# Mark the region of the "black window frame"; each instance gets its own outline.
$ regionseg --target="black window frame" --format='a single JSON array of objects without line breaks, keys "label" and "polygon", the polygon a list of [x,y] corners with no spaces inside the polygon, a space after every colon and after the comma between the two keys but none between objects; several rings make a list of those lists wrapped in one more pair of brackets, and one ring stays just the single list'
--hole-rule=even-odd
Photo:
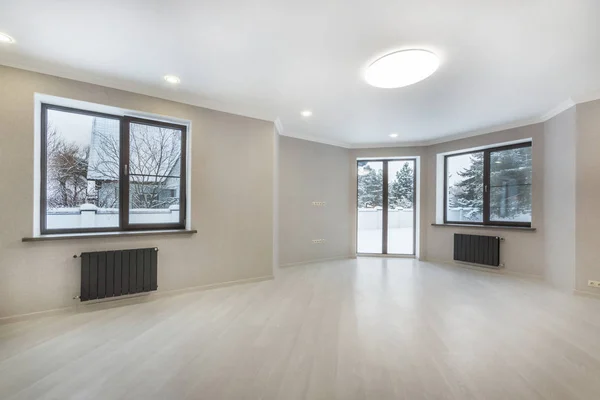
[{"label": "black window frame", "polygon": [[[118,115],[98,112],[46,103],[42,103],[41,107],[40,190],[40,234],[44,235],[59,234],[77,234],[111,232],[119,232],[165,230],[186,230],[187,182],[187,126],[168,122],[124,115]],[[119,120],[120,128],[119,144],[120,148],[119,195],[119,227],[47,229],[47,117],[48,110],[52,110],[96,117]],[[129,220],[129,194],[130,184],[128,170],[129,163],[130,127],[131,123],[181,130],[180,187],[179,210],[179,221],[175,223],[131,224]]]},{"label": "black window frame", "polygon": [[[445,155],[444,158],[444,195],[443,204],[444,208],[443,215],[444,224],[474,225],[510,227],[532,227],[532,222],[502,221],[495,221],[490,219],[490,189],[491,153],[514,149],[532,147],[532,141],[494,147]],[[484,170],[483,175],[483,221],[452,221],[447,219],[448,201],[448,159],[452,157],[476,153],[483,153]],[[530,186],[533,187],[533,181]]]}]

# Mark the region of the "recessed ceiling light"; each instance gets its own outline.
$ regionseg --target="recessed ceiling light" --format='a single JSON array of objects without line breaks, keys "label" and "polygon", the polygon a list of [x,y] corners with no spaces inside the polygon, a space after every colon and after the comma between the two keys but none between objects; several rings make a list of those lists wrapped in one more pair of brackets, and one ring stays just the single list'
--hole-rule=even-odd
[{"label": "recessed ceiling light", "polygon": [[172,84],[176,84],[180,83],[180,78],[176,76],[172,75],[166,75],[165,77],[164,75],[164,80]]},{"label": "recessed ceiling light", "polygon": [[368,68],[365,75],[365,79],[370,85],[381,88],[397,88],[407,86],[418,82],[425,79],[433,74],[439,66],[439,59],[435,54],[426,50],[416,49],[395,52],[384,56],[372,63]]},{"label": "recessed ceiling light", "polygon": [[0,32],[0,43],[14,43],[14,39],[10,36],[4,33]]},{"label": "recessed ceiling light", "polygon": [[388,136],[392,138],[397,138],[398,136],[398,134],[396,133],[392,133]]},{"label": "recessed ceiling light", "polygon": [[312,116],[312,111],[309,110],[305,110],[301,112],[301,115],[304,117],[308,117]]}]

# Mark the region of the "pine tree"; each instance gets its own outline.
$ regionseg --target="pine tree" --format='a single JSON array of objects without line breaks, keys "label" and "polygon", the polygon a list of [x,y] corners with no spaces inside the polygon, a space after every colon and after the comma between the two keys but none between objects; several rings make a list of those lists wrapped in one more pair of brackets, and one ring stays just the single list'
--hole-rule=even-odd
[{"label": "pine tree", "polygon": [[478,152],[470,155],[471,163],[469,167],[456,174],[463,179],[450,188],[449,195],[449,207],[457,207],[470,208],[473,210],[465,216],[470,219],[477,219],[483,214],[483,195],[484,191],[483,184],[484,152]]},{"label": "pine tree", "polygon": [[491,153],[490,164],[490,212],[492,220],[513,219],[523,214],[529,214],[531,211],[531,147],[525,147]]},{"label": "pine tree", "polygon": [[367,208],[382,207],[382,198],[383,176],[382,170],[373,170],[369,164],[365,162],[363,165],[359,164],[360,169],[358,176],[358,208]]},{"label": "pine tree", "polygon": [[395,208],[411,209],[413,207],[414,187],[414,181],[413,170],[407,161],[400,170],[396,172],[395,180],[390,184],[389,191],[389,206]]},{"label": "pine tree", "polygon": [[[531,207],[531,147],[491,152],[490,161],[490,216],[491,220],[513,219],[520,215],[530,213]],[[469,219],[479,219],[483,213],[483,198],[484,190],[483,186],[484,152],[470,154],[471,165],[456,174],[463,179],[449,188],[448,203],[450,207],[460,207],[473,209],[465,215]]]}]

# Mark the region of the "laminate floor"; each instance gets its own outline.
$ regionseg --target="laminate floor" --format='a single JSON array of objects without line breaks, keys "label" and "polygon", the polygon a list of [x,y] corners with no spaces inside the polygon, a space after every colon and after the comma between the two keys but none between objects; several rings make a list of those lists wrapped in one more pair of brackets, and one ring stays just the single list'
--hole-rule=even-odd
[{"label": "laminate floor", "polygon": [[436,399],[600,399],[600,300],[556,292],[541,281],[404,259],[358,258],[282,269],[275,280],[160,298],[154,301],[96,311],[48,317],[0,325],[0,398],[6,400],[28,399]]}]

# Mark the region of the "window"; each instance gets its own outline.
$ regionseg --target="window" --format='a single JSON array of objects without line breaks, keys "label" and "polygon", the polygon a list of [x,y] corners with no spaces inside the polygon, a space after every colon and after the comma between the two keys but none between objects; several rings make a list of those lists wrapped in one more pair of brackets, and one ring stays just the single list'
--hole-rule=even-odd
[{"label": "window", "polygon": [[523,226],[531,226],[532,182],[532,171],[531,142],[454,155],[445,156],[445,202],[444,223],[450,223]]},{"label": "window", "polygon": [[185,173],[186,126],[125,116],[109,115],[58,106],[42,104],[41,159],[41,210],[40,218],[42,234],[164,229],[185,229],[186,178]]}]

